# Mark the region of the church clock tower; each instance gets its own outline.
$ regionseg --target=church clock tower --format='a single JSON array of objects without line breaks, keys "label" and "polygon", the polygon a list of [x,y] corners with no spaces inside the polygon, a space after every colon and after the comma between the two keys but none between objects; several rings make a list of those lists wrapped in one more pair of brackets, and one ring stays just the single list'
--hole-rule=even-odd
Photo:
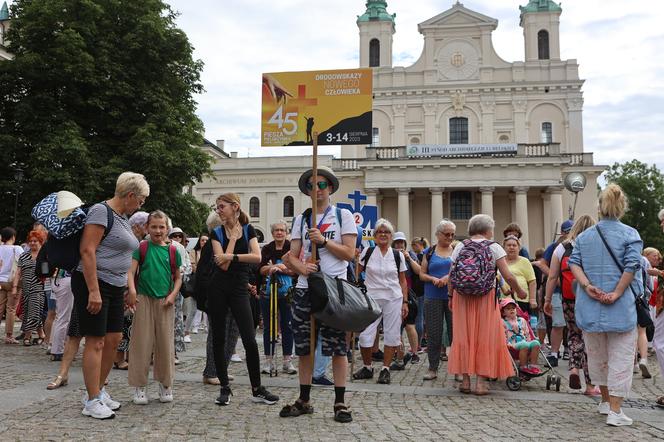
[{"label": "church clock tower", "polygon": [[395,32],[395,14],[390,15],[387,11],[387,2],[384,0],[368,0],[366,3],[366,11],[363,15],[358,16],[357,23],[360,33],[360,67],[392,67],[392,47],[393,35]]},{"label": "church clock tower", "polygon": [[530,0],[526,6],[520,6],[521,13],[520,18],[520,25],[523,29],[525,45],[525,62],[541,60],[560,60],[559,25],[559,19],[562,9],[560,5],[551,0]]}]

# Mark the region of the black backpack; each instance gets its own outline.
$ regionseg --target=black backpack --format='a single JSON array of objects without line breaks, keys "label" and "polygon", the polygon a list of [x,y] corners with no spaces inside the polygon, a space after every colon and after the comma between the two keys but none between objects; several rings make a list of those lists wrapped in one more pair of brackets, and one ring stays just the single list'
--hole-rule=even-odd
[{"label": "black backpack", "polygon": [[[397,271],[397,279],[399,279],[400,268],[401,260],[401,256],[399,251],[393,248],[392,249],[396,265]],[[377,246],[370,246],[364,256],[362,262],[362,264],[366,272],[366,268],[368,261],[376,247]]]},{"label": "black backpack", "polygon": [[[65,238],[60,239],[55,238],[50,232],[46,241],[40,250],[36,259],[35,271],[37,278],[50,277],[58,269],[72,272],[77,268],[80,261],[80,243],[84,228]],[[113,210],[104,201],[102,204],[107,208],[107,223],[100,243],[103,242],[113,227],[114,221]],[[91,206],[81,208],[87,213]]]},{"label": "black backpack", "polygon": [[192,295],[196,301],[197,309],[207,313],[207,306],[208,290],[211,282],[214,275],[215,267],[212,245],[212,241],[208,240],[204,246],[200,249],[200,257],[196,269],[194,281],[194,287]]}]

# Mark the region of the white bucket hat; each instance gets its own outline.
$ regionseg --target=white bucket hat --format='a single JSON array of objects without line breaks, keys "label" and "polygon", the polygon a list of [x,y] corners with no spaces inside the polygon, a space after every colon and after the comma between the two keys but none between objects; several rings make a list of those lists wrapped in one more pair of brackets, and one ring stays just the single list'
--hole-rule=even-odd
[{"label": "white bucket hat", "polygon": [[57,214],[58,218],[65,218],[69,215],[76,209],[82,206],[83,204],[82,200],[78,196],[71,192],[62,190],[57,193]]}]

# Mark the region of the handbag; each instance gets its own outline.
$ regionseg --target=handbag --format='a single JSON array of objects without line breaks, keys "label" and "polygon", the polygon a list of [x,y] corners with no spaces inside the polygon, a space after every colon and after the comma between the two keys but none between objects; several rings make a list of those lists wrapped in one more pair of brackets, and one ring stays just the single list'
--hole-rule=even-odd
[{"label": "handbag", "polygon": [[[637,316],[637,322],[640,327],[645,328],[655,325],[654,324],[650,316],[649,309],[644,297],[636,294],[630,283],[629,288],[632,292],[634,296]],[[608,244],[601,230],[597,224],[596,229],[604,245],[609,252],[614,262],[622,274],[624,272],[624,268],[617,259],[611,248]]]},{"label": "handbag", "polygon": [[373,298],[368,296],[365,289],[360,288],[344,280],[330,276],[322,272],[314,272],[308,276],[309,291],[312,309],[311,310],[315,318],[331,328],[344,331],[361,332],[382,315],[382,310]]}]

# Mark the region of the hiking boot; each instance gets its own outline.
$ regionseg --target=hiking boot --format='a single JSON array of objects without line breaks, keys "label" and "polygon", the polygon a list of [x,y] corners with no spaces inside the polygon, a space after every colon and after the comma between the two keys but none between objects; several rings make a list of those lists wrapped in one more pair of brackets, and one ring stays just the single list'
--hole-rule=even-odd
[{"label": "hiking boot", "polygon": [[390,384],[390,379],[391,377],[390,372],[388,368],[384,368],[382,369],[381,369],[377,383],[382,384]]},{"label": "hiking boot", "polygon": [[373,352],[372,355],[372,360],[378,362],[382,362],[384,359],[384,355],[383,351],[379,350],[377,352]]},{"label": "hiking boot", "polygon": [[91,417],[102,420],[107,419],[112,419],[115,417],[115,413],[106,405],[98,398],[94,398],[94,399],[87,401],[82,411],[83,415]]},{"label": "hiking boot", "polygon": [[279,401],[279,397],[269,392],[264,386],[260,386],[257,390],[253,392],[252,401],[258,403],[264,403],[270,405],[272,405]]},{"label": "hiking boot", "polygon": [[369,368],[364,366],[361,368],[353,374],[353,379],[357,380],[366,379],[372,379],[373,377],[374,372],[373,368]]},{"label": "hiking boot", "polygon": [[215,400],[215,404],[222,406],[228,405],[230,402],[230,396],[232,396],[232,392],[229,386],[222,386],[220,389],[220,393],[219,397]]}]

